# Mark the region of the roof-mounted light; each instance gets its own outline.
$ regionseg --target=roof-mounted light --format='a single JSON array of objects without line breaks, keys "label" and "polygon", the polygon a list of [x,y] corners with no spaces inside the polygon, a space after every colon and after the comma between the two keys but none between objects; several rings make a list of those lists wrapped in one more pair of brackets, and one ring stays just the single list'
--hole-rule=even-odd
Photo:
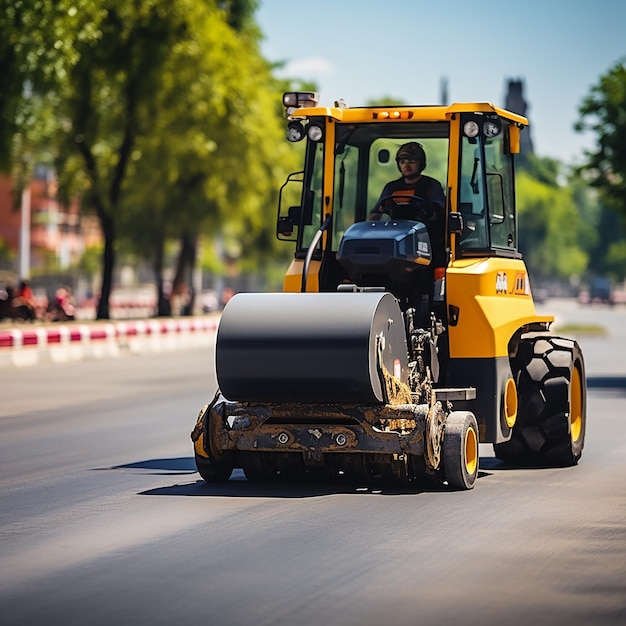
[{"label": "roof-mounted light", "polygon": [[402,119],[412,119],[413,115],[413,111],[405,109],[403,110],[395,110],[373,111],[373,119],[383,120],[387,119],[391,120]]},{"label": "roof-mounted light", "polygon": [[316,107],[319,101],[319,95],[315,92],[285,92],[283,95],[283,104],[287,111],[289,113],[298,108],[307,107],[305,108]]}]

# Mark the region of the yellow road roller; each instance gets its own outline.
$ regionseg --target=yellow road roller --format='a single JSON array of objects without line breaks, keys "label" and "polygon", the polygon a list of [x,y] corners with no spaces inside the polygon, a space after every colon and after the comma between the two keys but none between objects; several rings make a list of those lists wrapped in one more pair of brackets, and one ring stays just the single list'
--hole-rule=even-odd
[{"label": "yellow road roller", "polygon": [[224,307],[217,333],[215,357],[218,392],[200,411],[192,434],[197,470],[206,482],[227,481],[235,468],[241,468],[249,481],[386,480],[418,485],[427,480],[452,490],[473,489],[479,470],[479,443],[492,443],[497,457],[511,466],[563,467],[575,465],[582,455],[586,421],[586,381],[583,354],[577,342],[550,332],[554,317],[536,314],[528,273],[518,248],[514,158],[520,151],[520,135],[528,122],[524,117],[485,102],[442,105],[347,107],[343,101],[321,107],[314,92],[285,92],[286,140],[305,143],[303,168],[290,175],[280,190],[276,234],[295,248],[281,293],[240,293]]}]

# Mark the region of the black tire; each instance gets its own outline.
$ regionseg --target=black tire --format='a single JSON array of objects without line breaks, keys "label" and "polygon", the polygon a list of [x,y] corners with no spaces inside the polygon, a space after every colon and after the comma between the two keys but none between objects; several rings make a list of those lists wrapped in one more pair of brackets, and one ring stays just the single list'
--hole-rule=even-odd
[{"label": "black tire", "polygon": [[197,470],[203,480],[208,483],[220,483],[228,481],[233,471],[233,465],[226,461],[215,462],[196,453],[195,454],[195,461]]},{"label": "black tire", "polygon": [[495,455],[507,463],[527,466],[562,467],[575,465],[581,457],[584,444],[586,425],[586,383],[584,362],[581,349],[574,340],[550,336],[539,336],[522,340],[516,357],[511,363],[518,390],[518,414],[510,441],[494,445]]},{"label": "black tire", "polygon": [[272,458],[266,453],[245,452],[241,454],[241,464],[245,477],[249,482],[260,483],[268,483],[277,481],[279,477],[279,473],[277,468],[272,462]]},{"label": "black tire", "polygon": [[211,421],[212,417],[212,410],[221,395],[219,389],[210,403],[202,408],[195,427],[191,435],[195,447],[202,436],[202,448],[207,456],[198,453],[198,448],[194,449],[195,462],[197,470],[203,480],[208,483],[219,483],[228,481],[234,468],[234,455],[230,452],[228,452],[217,455],[211,450],[206,438],[211,439],[211,431],[216,425]]},{"label": "black tire", "polygon": [[468,490],[473,488],[478,474],[479,462],[479,434],[477,421],[473,413],[466,411],[456,411],[449,414],[444,427],[443,444],[443,463],[444,475],[450,489],[457,490]]}]

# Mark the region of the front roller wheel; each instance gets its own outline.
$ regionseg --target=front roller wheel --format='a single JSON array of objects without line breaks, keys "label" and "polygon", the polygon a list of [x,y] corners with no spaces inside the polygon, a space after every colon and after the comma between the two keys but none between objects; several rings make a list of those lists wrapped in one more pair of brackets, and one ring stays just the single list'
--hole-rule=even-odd
[{"label": "front roller wheel", "polygon": [[[233,458],[231,454],[226,455],[222,454],[216,459],[212,452],[209,445],[205,440],[205,436],[210,435],[214,427],[210,421],[207,425],[207,420],[211,420],[213,409],[220,396],[220,392],[218,389],[211,403],[202,407],[198,416],[196,424],[191,434],[191,438],[194,445],[194,453],[196,468],[201,477],[205,482],[212,483],[224,482],[228,480],[234,468]],[[214,419],[220,419],[216,415]]]},{"label": "front roller wheel", "polygon": [[456,411],[449,414],[444,427],[443,444],[443,458],[444,474],[449,487],[454,490],[468,490],[473,488],[478,474],[479,462],[479,447],[478,426],[475,416],[469,411]]},{"label": "front roller wheel", "polygon": [[233,470],[233,465],[227,461],[212,461],[207,458],[195,453],[195,461],[198,472],[204,481],[208,483],[218,483],[228,481]]}]

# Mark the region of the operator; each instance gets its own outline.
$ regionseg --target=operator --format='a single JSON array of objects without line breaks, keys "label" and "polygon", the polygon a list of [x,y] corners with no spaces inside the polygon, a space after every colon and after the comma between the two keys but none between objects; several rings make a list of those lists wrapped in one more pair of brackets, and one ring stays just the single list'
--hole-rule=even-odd
[{"label": "operator", "polygon": [[[409,219],[423,222],[427,226],[431,239],[435,266],[445,266],[445,196],[441,185],[437,180],[422,173],[426,166],[426,155],[422,145],[416,142],[409,142],[399,147],[395,158],[401,177],[386,184],[374,208],[367,217],[368,221],[379,220],[384,212],[389,212],[393,219]],[[416,201],[412,202],[407,196],[416,196]],[[397,196],[397,202],[393,202],[393,196]]]}]

